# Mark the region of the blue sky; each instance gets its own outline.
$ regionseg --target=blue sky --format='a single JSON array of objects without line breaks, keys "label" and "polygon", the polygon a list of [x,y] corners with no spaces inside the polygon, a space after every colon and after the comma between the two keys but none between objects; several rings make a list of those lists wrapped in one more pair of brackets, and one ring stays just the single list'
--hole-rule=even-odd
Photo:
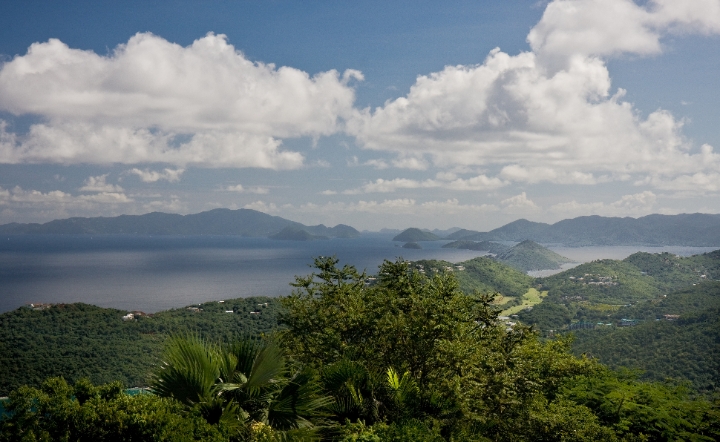
[{"label": "blue sky", "polygon": [[155,211],[193,213],[218,207],[251,208],[306,223],[349,224],[361,229],[417,227],[490,229],[519,218],[550,222],[581,215],[641,216],[649,213],[720,212],[720,111],[720,0],[654,0],[635,4],[629,0],[558,0],[551,2],[523,1],[394,2],[188,1],[165,2],[13,1],[0,3],[0,222],[41,222],[69,216],[107,216]]}]

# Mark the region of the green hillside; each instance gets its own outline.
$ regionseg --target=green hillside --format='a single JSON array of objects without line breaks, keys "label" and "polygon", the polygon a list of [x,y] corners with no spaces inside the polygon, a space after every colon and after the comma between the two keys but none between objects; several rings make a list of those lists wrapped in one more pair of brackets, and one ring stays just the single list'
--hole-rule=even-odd
[{"label": "green hillside", "polygon": [[476,291],[487,293],[497,292],[506,297],[521,298],[533,285],[534,279],[524,273],[488,257],[479,257],[455,264],[446,261],[436,260],[422,260],[413,262],[417,269],[421,269],[427,274],[431,274],[436,271],[452,271],[459,283],[462,291],[469,293]]},{"label": "green hillside", "polygon": [[440,240],[441,238],[434,234],[430,232],[424,231],[417,228],[408,228],[393,238],[392,241],[409,242],[427,241],[431,241]]},{"label": "green hillside", "polygon": [[556,253],[530,240],[526,240],[497,255],[497,259],[506,264],[519,270],[524,271],[552,269],[559,269],[562,264],[569,263],[573,261]]},{"label": "green hillside", "polygon": [[575,354],[590,354],[612,368],[626,367],[643,370],[643,379],[662,381],[668,378],[683,379],[689,380],[698,391],[712,391],[720,388],[720,321],[720,308],[712,308],[699,313],[684,316],[675,321],[649,319],[633,327],[608,327],[592,330],[577,330],[573,348]]},{"label": "green hillside", "polygon": [[62,375],[71,382],[85,376],[98,384],[120,379],[127,386],[147,385],[146,377],[161,351],[164,340],[168,335],[192,331],[219,341],[234,339],[240,334],[256,335],[276,328],[279,305],[277,298],[254,297],[228,300],[222,303],[210,302],[190,307],[160,312],[150,316],[139,315],[130,321],[122,321],[126,311],[83,304],[59,304],[40,310],[23,307],[0,315],[0,396],[5,396],[11,390],[23,384],[38,385],[47,377]]}]

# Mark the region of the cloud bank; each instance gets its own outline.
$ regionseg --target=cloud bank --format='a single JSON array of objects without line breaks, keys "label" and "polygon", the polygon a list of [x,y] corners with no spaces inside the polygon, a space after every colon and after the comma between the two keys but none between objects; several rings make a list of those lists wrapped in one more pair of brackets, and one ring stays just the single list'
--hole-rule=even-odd
[{"label": "cloud bank", "polygon": [[304,164],[302,154],[281,149],[282,138],[315,137],[336,133],[340,119],[350,114],[355,91],[346,84],[352,79],[363,79],[359,72],[350,70],[341,75],[333,70],[311,76],[297,69],[252,62],[228,43],[224,35],[209,34],[185,48],[148,33],[139,33],[107,56],[71,48],[56,39],[31,45],[27,53],[4,64],[0,70],[0,109],[17,115],[34,114],[47,121],[33,125],[26,136],[9,133],[5,124],[0,123],[0,160],[4,163],[40,162],[65,163],[166,163],[184,167],[189,164],[210,167],[256,167],[276,169],[294,169]]},{"label": "cloud bank", "polygon": [[[612,91],[610,75],[603,57],[626,53],[645,55],[662,51],[661,37],[668,33],[720,33],[720,4],[717,0],[651,1],[641,7],[630,0],[557,0],[549,4],[540,22],[533,28],[528,37],[532,51],[512,56],[495,48],[481,65],[448,66],[440,72],[419,76],[407,95],[388,102],[379,108],[358,110],[348,124],[348,129],[365,149],[393,152],[400,158],[430,159],[437,168],[458,165],[501,166],[500,177],[507,180],[534,183],[544,181],[562,184],[591,184],[649,177],[652,185],[671,187],[674,182],[685,183],[698,173],[706,175],[720,173],[720,156],[707,144],[696,152],[682,134],[683,122],[662,109],[643,117],[631,104],[623,100],[625,90]],[[702,186],[703,179],[694,179]]]}]

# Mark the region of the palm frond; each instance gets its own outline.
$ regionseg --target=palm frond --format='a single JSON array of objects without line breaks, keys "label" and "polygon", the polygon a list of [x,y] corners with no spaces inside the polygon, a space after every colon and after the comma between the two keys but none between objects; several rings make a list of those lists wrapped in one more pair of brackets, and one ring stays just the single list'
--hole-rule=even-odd
[{"label": "palm frond", "polygon": [[274,343],[271,342],[262,347],[257,354],[253,363],[251,371],[247,376],[246,390],[250,396],[261,394],[264,390],[281,380],[286,373],[286,368],[285,359],[281,348]]},{"label": "palm frond", "polygon": [[159,396],[172,397],[186,405],[190,405],[207,400],[212,397],[212,391],[220,373],[218,352],[216,348],[196,335],[171,337],[164,353],[160,367],[152,376],[151,385],[152,390]]}]

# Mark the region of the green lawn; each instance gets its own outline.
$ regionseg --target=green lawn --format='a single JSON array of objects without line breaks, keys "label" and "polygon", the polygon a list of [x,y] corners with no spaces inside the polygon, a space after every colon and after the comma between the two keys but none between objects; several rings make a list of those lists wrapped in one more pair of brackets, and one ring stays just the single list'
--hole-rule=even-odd
[{"label": "green lawn", "polygon": [[520,311],[536,305],[542,302],[543,298],[547,296],[548,292],[546,291],[541,292],[534,288],[530,288],[522,297],[522,304],[507,309],[502,311],[500,315],[503,316],[507,316],[518,313]]}]

